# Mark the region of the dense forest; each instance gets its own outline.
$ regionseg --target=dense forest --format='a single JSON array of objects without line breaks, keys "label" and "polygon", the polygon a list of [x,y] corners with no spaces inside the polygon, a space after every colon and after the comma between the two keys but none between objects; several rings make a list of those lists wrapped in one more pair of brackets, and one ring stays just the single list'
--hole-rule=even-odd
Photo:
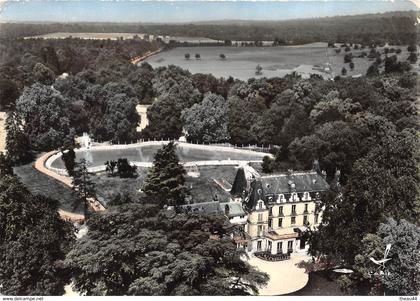
[{"label": "dense forest", "polygon": [[[9,292],[23,294],[38,292],[46,294],[61,293],[69,270],[60,268],[65,264],[77,275],[75,284],[78,291],[90,294],[208,294],[216,287],[219,294],[246,294],[248,284],[253,290],[267,281],[266,275],[255,272],[248,265],[239,266],[239,255],[230,241],[211,239],[225,231],[223,221],[213,217],[172,215],[151,204],[124,204],[91,218],[89,240],[79,240],[68,254],[69,246],[61,244],[62,237],[70,236],[68,228],[57,234],[54,227],[64,228],[55,213],[56,205],[52,200],[42,200],[30,194],[12,174],[11,166],[31,161],[34,154],[48,150],[73,148],[75,136],[87,132],[99,141],[130,142],[140,138],[177,139],[184,134],[188,140],[209,143],[229,142],[233,144],[271,144],[274,159],[264,161],[265,172],[311,169],[315,159],[326,172],[332,189],[323,201],[324,213],[322,224],[316,232],[307,231],[313,257],[328,263],[352,268],[356,273],[340,278],[341,286],[351,294],[363,286],[368,286],[372,294],[416,294],[420,285],[418,267],[418,238],[419,206],[418,189],[419,177],[417,91],[417,75],[410,71],[410,62],[403,69],[391,56],[382,63],[386,67],[359,78],[336,77],[333,82],[316,76],[305,79],[294,73],[281,78],[265,78],[242,81],[231,78],[216,78],[209,74],[194,74],[175,66],[153,68],[145,63],[140,66],[132,65],[129,58],[161,47],[160,43],[135,40],[115,41],[8,39],[0,45],[1,63],[0,95],[2,109],[8,111],[6,148],[8,157],[0,156],[0,214],[14,219],[0,219],[0,232],[8,234],[0,242],[0,249],[9,249],[21,254],[27,240],[37,241],[37,234],[18,221],[30,217],[34,229],[43,228],[44,242],[53,237],[51,244],[40,244],[38,249],[30,250],[38,257],[45,256],[48,268],[54,261],[54,268],[42,275],[43,282],[35,288],[36,279],[28,276],[26,284],[19,280],[20,271],[45,269],[37,266],[0,270],[0,279],[12,279],[14,287]],[[391,274],[385,277],[380,290],[375,286],[370,275],[376,268],[366,263],[372,254],[378,255],[383,244],[393,242]],[[149,125],[139,134],[136,130],[139,120],[136,104],[151,104],[148,111]],[[34,200],[42,202],[46,218],[32,219],[38,209],[32,206]],[[14,227],[22,233],[31,233],[23,241],[16,238],[9,227]],[[239,276],[240,286],[234,290],[224,280]],[[114,277],[106,271],[116,268],[123,277]],[[1,258],[6,262],[13,261],[13,254],[9,252]],[[153,195],[163,205],[167,199],[159,195]],[[198,271],[188,282],[182,275],[191,275],[192,271]],[[168,275],[163,282],[156,274]],[[401,24],[395,32],[405,31]],[[133,267],[133,272],[126,269],[127,264]],[[41,227],[51,222],[51,228]],[[201,248],[204,243],[211,251]],[[111,256],[102,256],[104,250]]]},{"label": "dense forest", "polygon": [[390,13],[330,17],[311,19],[303,19],[283,21],[224,21],[217,22],[161,24],[133,23],[49,23],[25,24],[1,23],[0,38],[32,36],[57,32],[109,32],[144,33],[158,35],[204,37],[220,40],[269,41],[277,40],[289,44],[299,44],[323,41],[334,41],[340,43],[347,42],[363,44],[382,44],[388,42],[395,45],[404,45],[416,43],[418,33],[416,28],[417,12],[394,12]]}]

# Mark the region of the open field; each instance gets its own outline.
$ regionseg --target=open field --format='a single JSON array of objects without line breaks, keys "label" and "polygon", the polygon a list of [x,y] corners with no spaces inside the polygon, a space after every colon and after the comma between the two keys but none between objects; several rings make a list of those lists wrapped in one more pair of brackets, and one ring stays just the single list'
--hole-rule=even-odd
[{"label": "open field", "polygon": [[[327,48],[327,43],[315,43],[306,45],[292,46],[266,47],[181,47],[162,52],[154,56],[149,57],[146,61],[154,67],[172,65],[176,65],[186,69],[193,73],[210,73],[217,77],[232,77],[244,80],[254,77],[281,77],[294,71],[307,78],[311,74],[319,74],[326,78],[332,78],[337,75],[341,75],[341,69],[345,66],[348,72],[347,76],[365,75],[368,68],[372,63],[368,58],[356,58],[363,51],[369,53],[369,49],[359,50],[351,50],[353,57],[355,68],[352,72],[347,64],[344,64],[344,56],[346,53],[343,48],[338,55],[333,48]],[[393,48],[402,48],[402,53],[398,55],[400,60],[406,60],[408,54],[406,50],[406,46],[396,47]],[[258,64],[263,68],[262,75],[256,76],[255,69]],[[227,56],[225,60],[220,59],[219,55],[223,53]],[[185,59],[186,52],[192,56],[189,60]],[[195,54],[200,54],[201,59],[195,59]],[[324,70],[329,67],[331,72]],[[382,53],[384,48],[378,48]],[[414,68],[418,69],[418,65]]]}]

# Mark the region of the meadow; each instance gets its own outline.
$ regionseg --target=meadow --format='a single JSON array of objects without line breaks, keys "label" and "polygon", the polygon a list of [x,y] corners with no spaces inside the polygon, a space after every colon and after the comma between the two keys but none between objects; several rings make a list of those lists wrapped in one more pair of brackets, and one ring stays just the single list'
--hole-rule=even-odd
[{"label": "meadow", "polygon": [[[373,61],[366,58],[357,58],[364,51],[369,54],[369,49],[351,49],[355,66],[354,70],[350,70],[349,64],[344,64],[344,57],[346,53],[342,47],[341,52],[337,54],[334,48],[327,48],[327,43],[316,43],[294,46],[258,47],[222,47],[218,46],[200,47],[179,47],[164,51],[145,60],[154,67],[158,67],[170,65],[176,65],[188,70],[192,73],[199,73],[212,74],[217,77],[227,78],[231,76],[242,80],[246,80],[253,77],[281,77],[292,72],[296,72],[306,79],[312,74],[318,74],[326,78],[333,78],[340,74],[343,67],[347,68],[347,76],[356,76],[365,75],[367,70]],[[398,55],[400,60],[404,60],[409,56],[405,46],[387,46],[390,47],[401,48],[402,52]],[[262,67],[262,75],[256,75],[255,73],[257,64]],[[186,53],[190,53],[190,59],[185,58]],[[195,54],[200,54],[200,59],[195,59]],[[221,59],[220,54],[224,54],[227,58]],[[379,51],[383,52],[383,48],[377,47]]]}]

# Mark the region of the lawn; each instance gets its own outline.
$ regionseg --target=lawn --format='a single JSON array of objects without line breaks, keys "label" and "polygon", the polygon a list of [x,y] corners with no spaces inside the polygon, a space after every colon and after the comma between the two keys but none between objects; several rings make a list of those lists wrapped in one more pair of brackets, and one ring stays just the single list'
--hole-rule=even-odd
[{"label": "lawn", "polygon": [[14,173],[19,177],[22,182],[28,189],[31,193],[41,195],[58,200],[60,204],[59,208],[69,212],[80,213],[84,213],[81,207],[73,211],[74,196],[71,188],[60,182],[42,173],[33,167],[31,162],[30,164],[14,167]]},{"label": "lawn", "polygon": [[[200,175],[199,177],[194,177],[186,176],[186,185],[190,191],[193,202],[198,203],[212,201],[217,194],[217,200],[224,201],[229,201],[230,194],[222,189],[215,183],[213,179],[223,179],[232,184],[235,177],[237,168],[234,166],[207,166],[198,168]],[[100,199],[105,203],[107,203],[120,193],[127,193],[133,200],[140,198],[142,195],[141,188],[147,175],[147,168],[138,168],[138,177],[131,179],[122,179],[118,177],[110,177],[105,173],[100,173],[93,175],[93,180],[96,186],[97,194]]]}]

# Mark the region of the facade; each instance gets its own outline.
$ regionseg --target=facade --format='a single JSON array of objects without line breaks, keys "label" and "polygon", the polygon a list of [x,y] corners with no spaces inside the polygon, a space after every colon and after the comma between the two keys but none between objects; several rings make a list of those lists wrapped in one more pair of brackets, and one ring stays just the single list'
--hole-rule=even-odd
[{"label": "facade", "polygon": [[244,229],[247,237],[247,242],[245,246],[249,252],[264,252],[273,255],[307,252],[308,246],[302,235],[307,227],[314,229],[321,222],[322,216],[321,199],[322,193],[328,190],[329,186],[325,179],[325,175],[314,171],[304,172],[294,172],[265,176],[256,176],[250,173],[247,178],[244,168],[239,168],[231,193],[234,201],[241,201],[242,205],[248,216]]}]

